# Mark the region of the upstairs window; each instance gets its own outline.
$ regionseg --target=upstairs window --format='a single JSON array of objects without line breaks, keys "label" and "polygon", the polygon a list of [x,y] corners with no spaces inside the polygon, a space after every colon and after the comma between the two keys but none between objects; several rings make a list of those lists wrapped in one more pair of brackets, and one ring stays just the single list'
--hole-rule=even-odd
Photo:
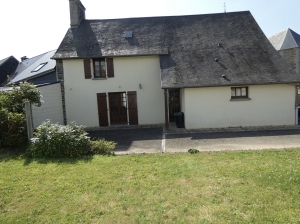
[{"label": "upstairs window", "polygon": [[35,68],[35,69],[31,71],[31,73],[36,72],[37,72],[45,66],[48,62],[44,62],[46,63],[42,63]]},{"label": "upstairs window", "polygon": [[93,77],[92,75],[90,59],[85,59],[84,62],[84,67],[85,79],[89,79],[93,78],[95,79],[100,78],[109,78],[114,77],[114,71],[113,58],[96,58],[94,59],[93,60]]},{"label": "upstairs window", "polygon": [[94,59],[94,78],[101,78],[106,77],[106,66],[105,59]]},{"label": "upstairs window", "polygon": [[232,87],[231,90],[231,99],[246,98],[248,98],[248,87]]}]

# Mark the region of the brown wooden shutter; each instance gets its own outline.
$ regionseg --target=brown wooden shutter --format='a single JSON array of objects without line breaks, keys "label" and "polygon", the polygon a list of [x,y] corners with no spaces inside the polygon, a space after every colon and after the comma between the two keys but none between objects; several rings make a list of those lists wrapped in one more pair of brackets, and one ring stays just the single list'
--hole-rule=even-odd
[{"label": "brown wooden shutter", "polygon": [[92,75],[91,77],[91,70],[90,61],[91,60],[88,59],[84,60],[84,67],[85,79],[91,79]]},{"label": "brown wooden shutter", "polygon": [[106,93],[97,93],[98,112],[99,122],[99,126],[108,126],[108,113],[107,106]]},{"label": "brown wooden shutter", "polygon": [[110,77],[114,77],[114,69],[113,62],[113,58],[106,58],[107,68],[107,77],[112,78]]},{"label": "brown wooden shutter", "polygon": [[129,125],[139,124],[138,123],[138,115],[137,104],[137,100],[136,91],[129,91],[131,92],[127,92],[128,100],[128,105],[129,121]]}]

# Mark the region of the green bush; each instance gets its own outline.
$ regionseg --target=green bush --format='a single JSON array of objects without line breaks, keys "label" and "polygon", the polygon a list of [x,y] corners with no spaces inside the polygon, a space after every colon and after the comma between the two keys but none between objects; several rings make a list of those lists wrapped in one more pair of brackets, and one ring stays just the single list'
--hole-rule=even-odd
[{"label": "green bush", "polygon": [[16,148],[21,148],[27,145],[28,143],[27,135],[26,122],[26,118],[24,114],[20,113],[12,113],[5,109],[1,109],[0,112],[0,145],[1,147]]},{"label": "green bush", "polygon": [[17,148],[24,148],[28,145],[27,132],[25,111],[25,106],[24,102],[26,98],[32,103],[41,104],[41,99],[40,90],[30,83],[25,82],[21,83],[19,87],[13,87],[12,91],[8,92],[0,92],[0,147]]},{"label": "green bush", "polygon": [[199,150],[192,148],[187,151],[192,154],[196,154],[199,153]]},{"label": "green bush", "polygon": [[112,151],[115,148],[116,144],[115,142],[111,141],[107,141],[104,139],[97,139],[99,140],[90,141],[91,152],[92,154],[107,155],[113,154]]},{"label": "green bush", "polygon": [[32,103],[40,104],[41,102],[41,94],[40,90],[33,85],[27,82],[23,82],[25,83],[20,83],[19,87],[13,87],[12,91],[8,92],[5,92],[1,93],[0,100],[0,104],[2,108],[6,108],[9,112],[20,113],[24,113],[25,115],[25,108],[24,103],[25,99],[27,99]]},{"label": "green bush", "polygon": [[38,127],[34,134],[34,138],[31,139],[32,144],[28,147],[27,154],[32,157],[43,158],[58,158],[65,157],[72,158],[85,156],[89,155],[100,154],[108,154],[111,152],[115,145],[113,142],[108,142],[102,139],[95,141],[91,141],[87,133],[82,126],[77,126],[74,122],[69,125],[64,126],[57,124],[53,124],[49,121],[46,121]]}]

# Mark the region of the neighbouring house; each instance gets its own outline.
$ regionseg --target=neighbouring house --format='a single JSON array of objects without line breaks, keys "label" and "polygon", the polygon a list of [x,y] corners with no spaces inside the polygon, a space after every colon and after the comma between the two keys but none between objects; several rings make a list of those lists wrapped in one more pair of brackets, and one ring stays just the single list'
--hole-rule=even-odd
[{"label": "neighbouring house", "polygon": [[41,84],[57,82],[56,71],[56,64],[55,60],[51,59],[51,58],[57,50],[53,50],[48,52],[47,52],[37,56],[30,58],[28,58],[25,56],[21,58],[21,61],[15,71],[13,79],[9,82],[9,85],[16,84],[20,83],[21,82],[27,81],[33,84],[37,85]]},{"label": "neighbouring house", "polygon": [[0,86],[7,84],[7,80],[13,75],[17,67],[19,62],[15,57],[11,56],[4,59],[0,60]]},{"label": "neighbouring house", "polygon": [[285,125],[294,125],[296,120],[295,114],[296,87],[300,81],[299,77],[269,42],[249,11],[201,15],[93,20],[85,20],[85,8],[79,0],[69,0],[71,25],[54,56],[57,64],[57,75],[64,88],[66,116],[68,122],[75,121],[79,124],[89,127],[117,125],[141,125],[165,123],[166,127],[174,120],[174,112],[184,111],[184,123],[186,129],[244,126]]},{"label": "neighbouring house", "polygon": [[63,107],[63,100],[61,90],[61,85],[56,76],[56,61],[50,58],[54,55],[56,49],[31,58],[27,58],[26,56],[22,57],[20,62],[15,72],[13,79],[9,83],[9,85],[17,85],[21,82],[27,81],[35,85],[40,89],[43,99],[44,103],[39,107],[34,106],[32,110],[33,116],[33,125],[35,129],[37,127],[47,119],[49,119],[54,123],[64,124]]},{"label": "neighbouring house", "polygon": [[292,30],[288,28],[288,29],[282,31],[276,34],[269,37],[269,40],[276,50],[279,51],[280,55],[285,59],[296,72],[300,75],[300,35]]}]

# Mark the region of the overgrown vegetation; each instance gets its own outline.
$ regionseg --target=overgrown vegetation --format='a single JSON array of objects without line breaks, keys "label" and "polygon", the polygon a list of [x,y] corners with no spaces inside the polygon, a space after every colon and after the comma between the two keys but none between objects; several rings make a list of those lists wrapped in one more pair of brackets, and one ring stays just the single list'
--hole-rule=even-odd
[{"label": "overgrown vegetation", "polygon": [[21,83],[19,87],[13,87],[12,91],[8,92],[0,92],[0,125],[1,129],[0,132],[0,147],[17,148],[25,148],[28,142],[27,137],[26,122],[25,107],[24,103],[27,98],[30,102],[40,104],[41,102],[40,94],[40,90],[30,83],[25,82]]},{"label": "overgrown vegetation", "polygon": [[0,154],[0,223],[221,223],[300,223],[299,213],[300,205],[299,195],[300,177],[300,149],[291,150],[227,152],[190,154],[163,154],[118,156],[110,157],[96,156],[83,159],[35,159],[13,158],[6,155]]},{"label": "overgrown vegetation", "polygon": [[75,158],[92,155],[99,154],[111,154],[116,144],[116,143],[108,141],[103,139],[92,141],[90,139],[87,132],[85,131],[83,126],[77,126],[74,122],[66,126],[57,124],[52,124],[51,121],[46,121],[38,127],[34,134],[34,138],[31,139],[32,143],[27,151],[27,155],[32,157],[39,158]]}]

